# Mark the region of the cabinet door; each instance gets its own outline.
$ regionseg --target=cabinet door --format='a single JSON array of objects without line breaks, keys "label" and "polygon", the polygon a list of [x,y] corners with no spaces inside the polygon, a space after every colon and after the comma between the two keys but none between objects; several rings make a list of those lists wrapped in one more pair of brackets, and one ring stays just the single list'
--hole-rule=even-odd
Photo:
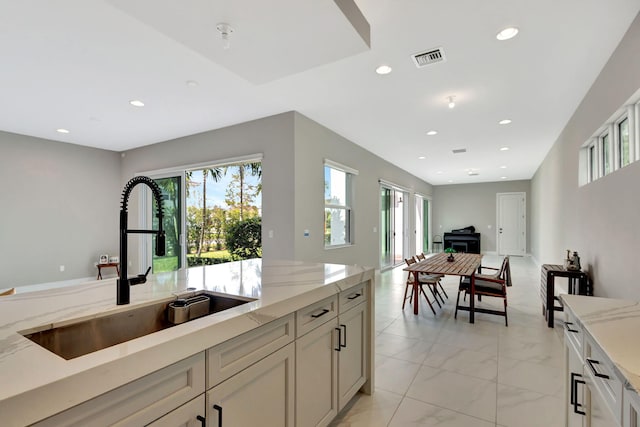
[{"label": "cabinet door", "polygon": [[326,426],[338,414],[338,385],[337,381],[338,367],[338,342],[336,333],[337,319],[333,319],[296,340],[296,427]]},{"label": "cabinet door", "polygon": [[148,426],[155,427],[202,427],[205,413],[205,398],[203,393],[202,395],[181,406],[152,423]]},{"label": "cabinet door", "polygon": [[577,352],[573,344],[565,336],[565,363],[566,367],[565,390],[565,399],[566,427],[582,427],[585,422],[586,407],[585,405],[583,377],[583,368],[581,356]]},{"label": "cabinet door", "polygon": [[595,386],[590,375],[585,375],[587,386],[585,389],[585,393],[588,407],[586,427],[610,427],[619,425],[616,421],[615,417],[612,413],[606,401]]},{"label": "cabinet door", "polygon": [[293,342],[284,347],[221,383],[207,392],[207,425],[218,427],[252,426],[269,427],[294,427],[294,393],[295,347]]},{"label": "cabinet door", "polygon": [[344,313],[339,316],[339,323],[341,343],[338,355],[338,379],[339,401],[338,410],[342,409],[358,391],[366,381],[367,364],[366,357],[367,340],[368,338],[366,322],[367,308],[366,304],[362,303]]},{"label": "cabinet door", "polygon": [[637,393],[629,390],[625,390],[623,404],[624,402],[623,411],[624,427],[640,427],[640,399]]}]

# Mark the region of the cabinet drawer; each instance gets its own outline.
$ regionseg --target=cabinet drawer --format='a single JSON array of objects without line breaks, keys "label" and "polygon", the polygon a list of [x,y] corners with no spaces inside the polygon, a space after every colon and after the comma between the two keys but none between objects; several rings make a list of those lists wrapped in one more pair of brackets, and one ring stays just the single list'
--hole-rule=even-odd
[{"label": "cabinet drawer", "polygon": [[308,306],[296,312],[296,337],[299,337],[329,320],[333,319],[337,316],[338,308],[338,296],[335,295]]},{"label": "cabinet drawer", "polygon": [[79,405],[36,424],[38,426],[101,426],[112,425],[137,427],[151,422],[201,394],[205,392],[205,370],[204,351],[191,357],[155,372]]},{"label": "cabinet drawer", "polygon": [[363,282],[349,289],[344,291],[339,294],[339,312],[343,313],[353,307],[364,301],[368,299],[366,282]]},{"label": "cabinet drawer", "polygon": [[568,309],[565,313],[564,332],[565,340],[569,343],[571,343],[582,359],[584,355],[583,345],[584,335],[581,324],[577,320],[575,316]]},{"label": "cabinet drawer", "polygon": [[294,316],[291,314],[282,318],[278,319],[207,350],[207,389],[211,388],[289,343],[294,340]]},{"label": "cabinet drawer", "polygon": [[623,390],[623,384],[614,370],[612,363],[600,348],[589,336],[585,341],[585,359],[584,368],[585,374],[589,375],[592,388],[596,388],[605,403],[611,412],[615,417],[618,424],[621,424],[622,412]]}]

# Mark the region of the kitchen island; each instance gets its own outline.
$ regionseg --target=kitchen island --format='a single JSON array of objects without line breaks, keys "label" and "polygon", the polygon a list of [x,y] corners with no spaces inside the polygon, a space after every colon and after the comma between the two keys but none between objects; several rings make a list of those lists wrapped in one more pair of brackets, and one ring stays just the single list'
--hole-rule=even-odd
[{"label": "kitchen island", "polygon": [[[287,347],[297,356],[286,363],[303,363],[301,341],[333,321],[336,325],[330,328],[330,344],[338,357],[344,338],[338,330],[346,332],[347,316],[356,307],[361,311],[363,375],[356,388],[369,394],[373,388],[373,356],[374,270],[367,267],[271,260],[249,260],[239,262],[201,267],[150,276],[148,282],[131,288],[131,305],[116,306],[116,279],[90,282],[80,285],[20,294],[0,299],[0,409],[3,425],[18,426],[31,424],[79,405],[145,377],[199,355],[210,364],[218,348],[224,348],[224,344],[279,322],[288,325],[290,338]],[[250,299],[248,303],[75,358],[66,360],[24,337],[26,332],[48,325],[54,327],[68,323],[128,310],[165,299],[169,301],[180,294],[201,291]],[[305,386],[289,377],[287,391],[295,390],[295,398]],[[207,425],[214,425],[209,402],[211,391],[207,393]],[[288,407],[289,415],[298,417],[298,412]],[[207,390],[216,385],[207,377]],[[303,397],[293,403],[297,407],[305,402]],[[314,321],[313,328],[304,323],[307,318]],[[157,417],[163,416],[162,409],[154,408]],[[338,404],[331,408],[330,414],[337,414]],[[330,366],[337,371],[340,365],[330,361]],[[236,371],[228,375],[240,376]]]}]

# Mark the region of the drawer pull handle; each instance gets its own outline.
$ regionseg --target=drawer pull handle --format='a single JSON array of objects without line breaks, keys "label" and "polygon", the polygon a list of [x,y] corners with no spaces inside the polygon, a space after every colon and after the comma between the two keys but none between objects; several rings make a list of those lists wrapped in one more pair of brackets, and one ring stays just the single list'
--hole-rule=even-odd
[{"label": "drawer pull handle", "polygon": [[337,347],[333,349],[336,351],[341,351],[341,342],[342,340],[341,335],[342,331],[340,328],[336,328],[334,329],[338,331],[338,340]]},{"label": "drawer pull handle", "polygon": [[311,317],[314,318],[318,318],[328,313],[330,311],[327,309],[323,309],[320,313],[316,314],[312,314]]},{"label": "drawer pull handle", "polygon": [[573,373],[571,374],[572,380],[571,391],[572,399],[571,403],[573,406],[574,413],[581,415],[585,415],[587,414],[579,409],[582,405],[578,401],[578,393],[577,389],[579,384],[585,384],[585,381],[579,380],[575,377],[583,377],[579,374]]},{"label": "drawer pull handle", "polygon": [[222,427],[222,407],[216,404],[214,404],[212,408],[218,412],[218,427]]},{"label": "drawer pull handle", "polygon": [[579,331],[575,329],[572,329],[570,325],[574,325],[573,324],[572,322],[565,322],[565,326],[567,331],[570,332],[575,333],[579,333]]},{"label": "drawer pull handle", "polygon": [[594,365],[599,365],[600,363],[601,362],[592,359],[586,358],[586,361],[592,371],[592,372],[596,377],[606,379],[610,379],[610,375],[600,373],[596,370]]},{"label": "drawer pull handle", "polygon": [[202,427],[206,427],[206,418],[201,416],[201,415],[196,416],[197,420],[201,422]]},{"label": "drawer pull handle", "polygon": [[344,332],[344,344],[341,343],[343,342],[339,342],[339,347],[346,348],[347,344],[346,325],[342,324],[340,324],[340,328],[342,328]]},{"label": "drawer pull handle", "polygon": [[351,296],[346,299],[353,300],[361,296],[363,294],[359,293],[357,293],[352,296]]}]

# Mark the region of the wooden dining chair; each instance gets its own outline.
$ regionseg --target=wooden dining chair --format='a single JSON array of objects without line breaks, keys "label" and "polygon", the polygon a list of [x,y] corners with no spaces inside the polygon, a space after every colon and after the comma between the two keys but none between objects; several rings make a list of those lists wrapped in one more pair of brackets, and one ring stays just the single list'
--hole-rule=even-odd
[{"label": "wooden dining chair", "polygon": [[[438,276],[440,280],[438,280],[438,285],[440,289],[446,298],[448,299],[448,295],[444,289],[442,285],[441,280],[444,276],[440,274],[432,275],[434,276]],[[426,258],[426,256],[423,251],[423,253],[415,255],[417,256],[418,261],[427,259]],[[444,302],[444,298],[443,300],[441,296],[438,291],[438,295],[441,297],[443,304]]]},{"label": "wooden dining chair", "polygon": [[[425,298],[434,315],[436,314],[435,310],[432,304],[424,290],[424,285],[427,285],[433,294],[431,286],[435,286],[438,280],[436,277],[422,274],[418,274],[418,281],[419,291]],[[402,309],[405,309],[406,300],[409,299],[411,304],[412,303],[418,304],[418,301],[413,302],[413,287],[415,283],[414,280],[414,272],[408,272]],[[408,267],[417,262],[416,258],[412,257],[404,260]],[[441,308],[442,307],[437,299],[434,294],[435,300]],[[410,296],[407,296],[408,292]]]},{"label": "wooden dining chair", "polygon": [[0,291],[0,296],[6,296],[13,295],[16,293],[16,289],[14,288],[10,288],[1,292]]},{"label": "wooden dining chair", "polygon": [[[480,273],[475,275],[475,295],[477,295],[479,300],[484,296],[502,298],[504,303],[504,311],[493,310],[476,307],[474,311],[484,313],[500,315],[505,317],[505,325],[508,326],[507,305],[507,287],[512,286],[509,262],[509,258],[507,255],[503,260],[501,267],[499,269],[481,266]],[[471,277],[463,277],[460,281],[454,317],[456,319],[459,306],[459,301],[460,293],[465,291],[465,295],[470,292]],[[485,270],[491,270],[496,272],[492,274],[481,274]]]}]

